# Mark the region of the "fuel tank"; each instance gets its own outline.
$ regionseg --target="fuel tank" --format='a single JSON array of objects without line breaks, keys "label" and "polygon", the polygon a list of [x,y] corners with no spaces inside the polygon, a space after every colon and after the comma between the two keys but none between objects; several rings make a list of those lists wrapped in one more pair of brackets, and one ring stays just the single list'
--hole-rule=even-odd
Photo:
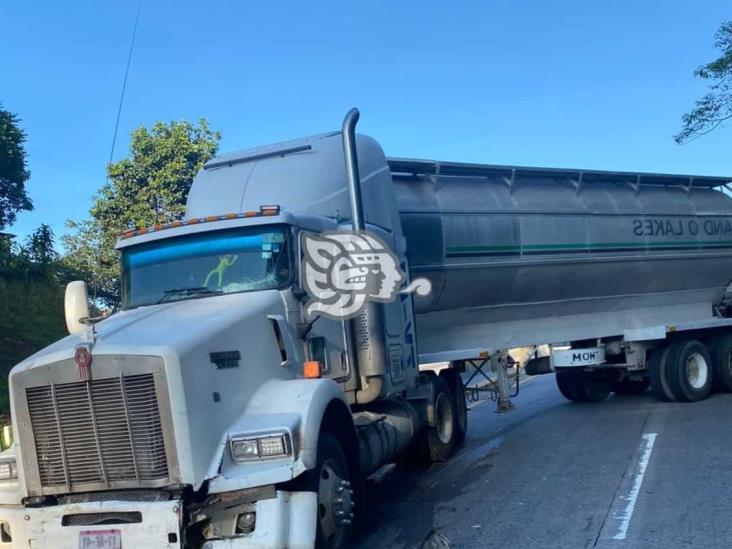
[{"label": "fuel tank", "polygon": [[395,159],[389,159],[412,277],[422,276],[432,280],[432,294],[415,300],[421,354],[461,348],[500,348],[617,335],[628,329],[709,317],[732,279],[732,199],[720,190],[731,178],[724,178],[474,165]]}]

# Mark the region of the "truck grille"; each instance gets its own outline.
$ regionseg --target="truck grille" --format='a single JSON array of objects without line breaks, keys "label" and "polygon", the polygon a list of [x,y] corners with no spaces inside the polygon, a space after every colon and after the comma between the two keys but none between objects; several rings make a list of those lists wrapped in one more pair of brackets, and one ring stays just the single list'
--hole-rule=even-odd
[{"label": "truck grille", "polygon": [[169,475],[159,409],[156,396],[154,376],[150,374],[123,377],[27,388],[26,395],[32,426],[41,484],[44,488],[65,487],[70,491],[73,486],[96,483],[111,487],[130,480],[142,485],[147,481],[166,479]]}]

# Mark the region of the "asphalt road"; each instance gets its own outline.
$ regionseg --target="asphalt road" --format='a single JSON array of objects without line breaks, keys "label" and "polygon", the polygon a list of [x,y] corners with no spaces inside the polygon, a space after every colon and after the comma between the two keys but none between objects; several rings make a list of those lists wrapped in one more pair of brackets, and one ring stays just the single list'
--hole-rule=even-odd
[{"label": "asphalt road", "polygon": [[732,394],[716,395],[704,402],[693,404],[662,403],[649,394],[634,396],[615,396],[600,404],[571,404],[557,392],[552,374],[529,380],[514,401],[516,410],[507,414],[496,414],[493,402],[484,403],[470,411],[468,441],[449,462],[418,471],[391,467],[369,481],[365,522],[358,540],[360,548],[417,548],[432,531],[444,535],[455,548],[503,547],[518,548],[616,548],[732,547]]}]

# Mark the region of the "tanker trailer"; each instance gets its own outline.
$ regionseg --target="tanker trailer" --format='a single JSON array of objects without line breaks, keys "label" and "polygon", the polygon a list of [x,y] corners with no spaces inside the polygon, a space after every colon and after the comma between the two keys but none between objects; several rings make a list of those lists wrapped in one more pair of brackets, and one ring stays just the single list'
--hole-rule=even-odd
[{"label": "tanker trailer", "polygon": [[482,351],[473,347],[479,340],[489,352],[527,345],[552,344],[551,356],[529,364],[527,370],[538,374],[556,371],[558,387],[572,401],[599,401],[613,391],[621,393],[643,392],[650,384],[663,400],[693,401],[705,398],[713,388],[732,391],[732,338],[726,296],[732,276],[732,199],[722,191],[732,178],[480,165],[389,158],[401,220],[407,240],[411,273],[431,279],[434,290],[429,296],[414,299],[421,359],[428,362],[449,361]]}]

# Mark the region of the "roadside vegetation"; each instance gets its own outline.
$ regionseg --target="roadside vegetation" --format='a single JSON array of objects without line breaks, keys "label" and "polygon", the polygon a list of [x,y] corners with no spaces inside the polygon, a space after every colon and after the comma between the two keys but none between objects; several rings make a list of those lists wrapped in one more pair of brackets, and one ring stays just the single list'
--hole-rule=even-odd
[{"label": "roadside vegetation", "polygon": [[184,213],[185,199],[195,174],[217,151],[220,134],[209,129],[206,119],[193,123],[183,121],[159,122],[148,128],[140,127],[131,133],[129,156],[107,166],[107,180],[94,197],[88,219],[67,221],[68,233],[62,236],[63,253],[59,253],[56,238],[49,226],[43,224],[25,239],[19,239],[8,230],[20,213],[34,209],[25,185],[30,177],[25,148],[26,138],[19,116],[7,110],[0,104],[0,416],[6,415],[9,408],[7,377],[12,367],[38,350],[66,335],[63,307],[64,288],[69,281],[81,279],[88,283],[96,306],[103,310],[112,310],[119,303],[119,268],[114,243],[119,232],[126,228],[147,226],[179,219]]}]

